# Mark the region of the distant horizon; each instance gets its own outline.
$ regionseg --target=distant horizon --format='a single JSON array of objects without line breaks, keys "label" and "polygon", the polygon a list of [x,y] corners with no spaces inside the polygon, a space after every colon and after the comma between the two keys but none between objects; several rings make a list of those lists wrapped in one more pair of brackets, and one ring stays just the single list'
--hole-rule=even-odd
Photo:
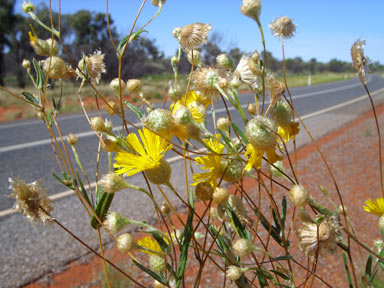
[{"label": "distant horizon", "polygon": [[[342,61],[351,62],[350,49],[354,41],[360,38],[366,40],[365,55],[374,62],[378,61],[384,65],[384,35],[377,22],[384,7],[384,0],[381,4],[374,0],[368,0],[361,6],[361,1],[355,0],[348,1],[344,0],[336,1],[325,0],[320,3],[302,0],[292,1],[275,0],[275,1],[262,1],[263,6],[260,18],[263,27],[266,40],[266,48],[276,59],[282,60],[280,39],[272,36],[267,25],[280,16],[287,16],[292,18],[297,27],[295,36],[285,41],[286,58],[301,57],[305,62],[315,57],[318,62],[326,63],[335,58]],[[255,22],[240,13],[241,0],[232,1],[209,0],[211,1],[195,0],[192,5],[186,0],[167,0],[159,17],[146,28],[149,32],[144,36],[156,41],[155,45],[167,57],[173,56],[179,45],[172,35],[173,28],[196,22],[210,23],[213,29],[210,33],[218,33],[223,39],[221,49],[227,51],[232,48],[238,48],[243,52],[251,52],[256,49],[261,53],[262,47],[260,35]],[[109,12],[118,33],[122,35],[128,34],[134,18],[140,6],[142,1],[120,2],[109,0]],[[106,1],[86,0],[81,1],[69,0],[62,0],[61,8],[62,14],[72,14],[79,10],[85,9],[97,12],[106,12]],[[140,26],[153,16],[157,9],[147,0],[136,27]],[[23,0],[17,0],[15,12],[22,14],[21,7]],[[53,10],[58,12],[58,1],[52,1]],[[49,5],[49,1],[36,0],[32,2],[36,5],[43,2]]]}]

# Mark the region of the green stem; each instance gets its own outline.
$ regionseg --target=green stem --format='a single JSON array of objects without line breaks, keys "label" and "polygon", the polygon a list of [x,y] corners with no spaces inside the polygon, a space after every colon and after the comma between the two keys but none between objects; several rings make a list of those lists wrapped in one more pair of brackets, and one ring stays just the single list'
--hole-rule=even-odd
[{"label": "green stem", "polygon": [[47,30],[52,33],[54,33],[55,36],[59,38],[61,37],[59,32],[54,28],[49,27],[42,22],[41,21],[38,17],[38,16],[33,13],[34,12],[30,12],[28,13],[33,20],[41,26]]}]

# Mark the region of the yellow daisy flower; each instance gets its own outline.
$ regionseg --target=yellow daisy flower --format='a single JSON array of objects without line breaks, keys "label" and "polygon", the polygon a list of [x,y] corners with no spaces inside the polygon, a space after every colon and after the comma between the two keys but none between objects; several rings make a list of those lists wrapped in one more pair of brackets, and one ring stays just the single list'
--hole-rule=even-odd
[{"label": "yellow daisy flower", "polygon": [[294,139],[295,137],[299,132],[300,131],[299,124],[298,122],[290,122],[289,124],[281,126],[278,125],[277,128],[277,132],[282,138],[285,143],[287,143],[290,139]]},{"label": "yellow daisy flower", "polygon": [[251,171],[252,167],[254,167],[257,169],[261,168],[261,163],[264,153],[268,154],[267,155],[268,162],[273,164],[274,163],[283,159],[283,157],[275,153],[276,146],[263,150],[258,149],[254,146],[252,144],[248,144],[246,148],[245,157],[249,157],[248,160],[247,164],[245,168],[246,171],[249,172]]},{"label": "yellow daisy flower", "polygon": [[205,118],[205,111],[211,103],[211,100],[208,98],[203,96],[195,91],[188,91],[185,95],[169,107],[173,113],[183,106],[186,106],[191,112],[194,120],[199,123],[203,122]]},{"label": "yellow daisy flower", "polygon": [[370,199],[366,201],[365,202],[366,206],[363,206],[364,210],[370,213],[380,217],[384,214],[384,198],[382,197],[377,199],[375,200],[377,201],[373,201]]},{"label": "yellow daisy flower", "polygon": [[120,174],[124,173],[131,176],[139,172],[159,167],[163,158],[165,153],[173,147],[166,140],[145,128],[143,130],[139,130],[139,133],[142,143],[139,140],[136,134],[132,133],[126,137],[126,143],[138,154],[134,154],[126,151],[119,151],[116,156],[114,167],[119,168],[115,173]]},{"label": "yellow daisy flower", "polygon": [[207,172],[193,174],[193,178],[195,182],[191,185],[196,185],[201,182],[209,182],[214,189],[217,185],[216,179],[221,178],[223,174],[222,163],[222,158],[219,154],[223,153],[224,146],[215,138],[208,139],[203,139],[204,142],[210,150],[218,154],[213,153],[208,155],[196,157],[195,161],[198,165],[202,165],[201,168],[209,171]]},{"label": "yellow daisy flower", "polygon": [[[139,249],[143,252],[150,255],[157,255],[157,253],[156,252],[161,253],[163,253],[162,252],[161,248],[157,241],[153,240],[152,237],[148,236],[142,238],[137,241],[137,244],[141,247],[148,249],[149,250]],[[164,239],[164,241],[168,242],[168,241]],[[154,252],[150,252],[153,251],[155,251]],[[149,251],[150,249],[151,251]]]}]

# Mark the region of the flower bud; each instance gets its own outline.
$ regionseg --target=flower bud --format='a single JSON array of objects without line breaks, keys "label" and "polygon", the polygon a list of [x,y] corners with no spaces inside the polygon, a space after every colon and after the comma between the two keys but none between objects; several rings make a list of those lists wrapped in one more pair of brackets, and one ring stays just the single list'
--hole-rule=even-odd
[{"label": "flower bud", "polygon": [[131,251],[135,246],[135,244],[132,235],[128,233],[125,233],[117,237],[116,242],[116,248],[121,252],[125,253]]},{"label": "flower bud", "polygon": [[236,182],[241,179],[242,174],[244,167],[243,162],[237,159],[229,159],[227,160],[222,161],[222,170],[226,172],[225,173],[223,179],[224,180],[231,183]]},{"label": "flower bud", "polygon": [[230,82],[230,87],[234,89],[238,89],[239,88],[241,83],[239,78],[237,77],[233,77],[231,81]]},{"label": "flower bud", "polygon": [[235,241],[232,246],[232,249],[235,255],[239,257],[243,257],[248,255],[253,252],[254,248],[254,247],[251,242],[247,239],[244,239],[242,238]]},{"label": "flower bud", "polygon": [[151,2],[154,6],[159,7],[161,5],[165,5],[163,4],[167,1],[165,0],[151,0]]},{"label": "flower bud", "polygon": [[199,140],[201,136],[201,131],[196,125],[192,124],[188,124],[184,126],[184,131],[188,138],[193,138],[191,139]]},{"label": "flower bud", "polygon": [[70,133],[68,136],[67,141],[69,145],[73,146],[77,144],[78,140],[78,139],[74,134]]},{"label": "flower bud", "polygon": [[194,121],[192,113],[187,107],[183,106],[180,107],[180,108],[173,112],[173,116],[175,120],[176,124],[180,125],[184,125],[193,123]]},{"label": "flower bud", "polygon": [[28,2],[24,1],[21,8],[22,8],[22,11],[27,14],[35,11],[35,7],[31,1]]},{"label": "flower bud", "polygon": [[229,85],[229,83],[228,79],[223,77],[219,77],[219,81],[218,84],[221,89],[228,89]]},{"label": "flower bud", "polygon": [[141,81],[138,79],[129,79],[126,84],[126,89],[131,93],[137,93],[141,91],[142,87]]},{"label": "flower bud", "polygon": [[105,121],[105,133],[111,134],[113,129],[113,125],[111,121],[107,119]]},{"label": "flower bud", "polygon": [[40,120],[44,120],[45,118],[45,114],[43,112],[39,111],[37,112],[37,116]]},{"label": "flower bud", "polygon": [[161,158],[160,163],[157,167],[151,169],[145,170],[146,175],[151,183],[158,185],[165,184],[169,183],[171,176],[172,169],[170,165],[166,160],[162,159]]},{"label": "flower bud", "polygon": [[101,144],[104,151],[107,152],[119,152],[120,150],[120,149],[116,142],[117,142],[116,139],[112,139],[106,138],[107,139],[103,139]]},{"label": "flower bud", "polygon": [[128,219],[119,213],[115,212],[111,212],[107,214],[106,218],[103,223],[105,230],[109,232],[110,233],[114,234],[119,232],[123,229],[130,223]]},{"label": "flower bud", "polygon": [[[110,83],[110,88],[114,90],[116,94],[119,94],[119,78],[117,78],[113,79]],[[126,86],[125,82],[122,80],[120,80],[121,86],[121,90],[123,91]]]},{"label": "flower bud", "polygon": [[277,126],[282,126],[286,125],[292,122],[292,110],[288,102],[283,100],[284,101],[278,101],[275,106],[271,112],[271,114]]},{"label": "flower bud", "polygon": [[149,257],[149,263],[151,270],[152,270],[158,273],[161,272],[161,273],[164,272],[166,263],[164,257],[158,255],[152,254]]},{"label": "flower bud", "polygon": [[344,204],[344,208],[343,210],[343,205],[342,207],[341,203],[337,209],[337,213],[339,214],[346,215],[348,214],[348,209]]},{"label": "flower bud", "polygon": [[261,1],[259,0],[243,0],[243,3],[241,7],[241,13],[246,16],[255,20],[258,21],[261,11]]},{"label": "flower bud", "polygon": [[247,112],[252,115],[254,115],[256,112],[256,105],[252,103],[248,103],[247,108]]},{"label": "flower bud", "polygon": [[127,184],[122,176],[118,175],[117,174],[113,172],[109,172],[102,177],[99,183],[103,188],[105,192],[110,193],[115,193],[120,191],[127,187]]},{"label": "flower bud", "polygon": [[168,110],[163,109],[159,108],[159,109],[152,110],[146,118],[145,123],[148,128],[165,137],[166,137],[172,134],[175,128],[175,122],[171,112]]},{"label": "flower bud", "polygon": [[229,195],[228,190],[225,188],[220,187],[216,187],[214,192],[213,193],[212,198],[213,202],[220,204],[221,203],[226,203],[228,199]]},{"label": "flower bud", "polygon": [[[196,50],[190,50],[187,56],[188,62],[192,64],[192,62],[193,62],[195,66],[201,66],[202,62],[201,54],[200,51]],[[192,57],[192,52],[193,54],[193,60]]]},{"label": "flower bud", "polygon": [[168,204],[164,201],[161,206],[160,209],[163,214],[168,215],[170,214],[171,210]]},{"label": "flower bud", "polygon": [[228,132],[229,132],[229,129],[231,122],[228,118],[224,118],[222,117],[217,120],[217,128],[223,131]]},{"label": "flower bud", "polygon": [[289,198],[295,207],[300,207],[308,203],[309,198],[309,194],[307,190],[301,185],[293,185],[289,192]]},{"label": "flower bud", "polygon": [[177,243],[182,241],[183,235],[183,231],[179,229],[177,229],[171,233],[172,242],[175,244],[177,244]]},{"label": "flower bud", "polygon": [[105,107],[106,112],[110,115],[112,116],[113,115],[117,114],[119,112],[119,108],[117,104],[113,101],[109,101]]},{"label": "flower bud", "polygon": [[93,131],[102,132],[106,131],[105,130],[105,124],[104,120],[100,117],[94,117],[90,119],[90,126]]},{"label": "flower bud", "polygon": [[274,165],[270,165],[270,171],[273,176],[277,177],[281,177],[285,176],[282,172],[286,173],[285,172],[285,168],[283,164],[283,162],[279,161],[276,162],[272,164]]},{"label": "flower bud", "polygon": [[245,268],[241,268],[237,266],[233,265],[229,266],[228,265],[226,272],[226,278],[230,280],[235,281],[239,279],[240,279],[244,272],[245,272],[249,269]]},{"label": "flower bud", "polygon": [[173,57],[172,55],[171,61],[171,65],[174,66],[178,65],[179,63],[179,59],[175,54]]},{"label": "flower bud", "polygon": [[228,55],[223,53],[224,54],[219,54],[216,58],[217,65],[225,69],[230,69],[234,68],[233,63],[231,59]]},{"label": "flower bud", "polygon": [[201,182],[196,185],[195,192],[196,197],[198,200],[207,201],[211,199],[213,194],[213,189],[211,185],[207,182]]},{"label": "flower bud", "polygon": [[274,146],[276,142],[276,130],[275,126],[271,120],[265,117],[259,115],[249,121],[248,122],[245,129],[247,138],[250,143],[257,149],[261,150],[265,150]]},{"label": "flower bud", "polygon": [[30,69],[31,64],[29,60],[25,59],[24,59],[22,63],[23,68],[28,69]]}]

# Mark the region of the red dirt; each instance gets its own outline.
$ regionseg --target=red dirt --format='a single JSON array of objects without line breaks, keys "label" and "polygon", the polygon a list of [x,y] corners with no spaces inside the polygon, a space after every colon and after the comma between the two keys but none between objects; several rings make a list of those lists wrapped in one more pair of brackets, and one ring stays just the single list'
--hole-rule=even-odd
[{"label": "red dirt", "polygon": [[[362,206],[367,198],[376,198],[381,196],[378,163],[378,147],[376,131],[371,111],[362,115],[357,119],[317,140],[319,145],[334,173],[345,204],[348,208],[348,212],[359,239],[371,246],[374,239],[380,238],[378,218],[363,211]],[[325,197],[319,190],[317,183],[327,187],[333,201],[339,206],[340,202],[328,172],[313,144],[308,144],[297,151],[299,179],[317,200],[325,205],[330,206]],[[53,276],[51,284],[33,283],[24,287],[35,288],[50,287],[54,288],[65,287],[78,287],[84,285],[94,279],[95,273],[102,273],[99,259],[93,258],[90,263],[86,264],[71,263],[66,271]],[[326,281],[332,283],[333,287],[347,287],[346,276],[340,252],[335,255],[321,256],[319,262],[317,273]],[[222,287],[222,272],[209,260],[205,268],[200,287]],[[351,245],[355,258],[355,266],[358,272],[364,268],[367,255],[363,252],[364,260],[360,260],[360,251],[356,244]],[[191,262],[187,268],[186,279],[186,287],[192,287],[193,279],[197,272],[197,267],[191,257]],[[258,200],[257,181],[245,178],[243,186],[252,195],[253,199]],[[290,235],[292,255],[299,255],[298,260],[306,266],[306,257],[298,250],[295,235]],[[115,260],[128,258],[113,249],[106,253]],[[269,201],[264,194],[261,200],[263,212],[268,212]],[[384,104],[376,108],[381,123],[384,123]],[[278,204],[284,194],[280,189],[274,188],[274,196]],[[152,285],[140,274],[136,278],[148,288]],[[204,203],[200,202],[196,206],[200,216],[205,208]],[[298,285],[302,283],[305,272],[301,272],[297,280]],[[326,287],[321,282],[315,280],[312,287]],[[270,244],[269,248],[276,252],[279,248]],[[230,189],[232,194],[236,189],[233,185]],[[186,220],[187,215],[183,214],[181,219]],[[298,223],[297,221],[291,225],[295,228]],[[293,211],[290,205],[288,211]],[[371,136],[367,131],[372,131]],[[306,287],[310,287],[308,282]]]}]

